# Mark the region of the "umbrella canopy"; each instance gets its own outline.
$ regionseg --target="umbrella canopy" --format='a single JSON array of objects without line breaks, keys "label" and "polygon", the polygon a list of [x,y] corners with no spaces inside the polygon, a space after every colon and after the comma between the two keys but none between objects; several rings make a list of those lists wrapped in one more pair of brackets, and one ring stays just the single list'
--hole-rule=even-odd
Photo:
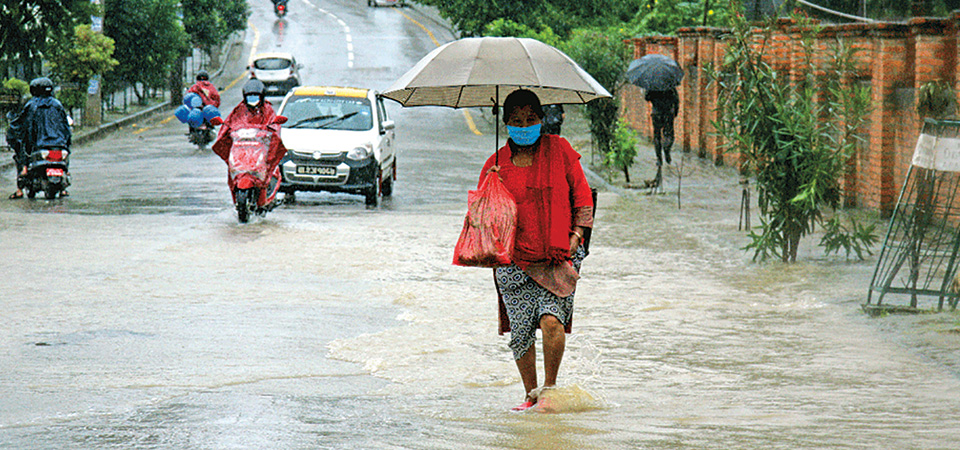
[{"label": "umbrella canopy", "polygon": [[566,55],[555,48],[534,39],[524,38],[484,37],[462,39],[448,43],[430,52],[381,95],[407,106],[444,106],[456,108],[501,105],[508,94],[520,87],[536,92],[542,104],[581,104],[597,98],[612,96],[597,81]]},{"label": "umbrella canopy", "polygon": [[683,71],[677,62],[667,56],[660,54],[649,54],[634,60],[629,66],[626,75],[628,81],[644,89],[652,91],[666,91],[674,88],[679,84],[683,77]]}]

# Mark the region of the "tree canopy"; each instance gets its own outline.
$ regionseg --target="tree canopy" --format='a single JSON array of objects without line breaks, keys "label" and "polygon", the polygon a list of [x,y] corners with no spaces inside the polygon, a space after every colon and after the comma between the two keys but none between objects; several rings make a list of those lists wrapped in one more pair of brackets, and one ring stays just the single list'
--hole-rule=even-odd
[{"label": "tree canopy", "polygon": [[[104,24],[104,34],[113,38],[116,43],[114,55],[119,64],[106,78],[107,83],[113,87],[140,84],[147,87],[157,87],[165,85],[169,73],[187,51],[187,36],[178,19],[178,0],[105,0],[105,6],[107,19]],[[144,94],[138,90],[138,96],[142,99]]]},{"label": "tree canopy", "polygon": [[7,75],[15,75],[19,70],[26,79],[39,75],[41,68],[41,58],[54,42],[72,39],[74,25],[88,22],[92,6],[89,0],[5,0],[0,6],[0,73]]},{"label": "tree canopy", "polygon": [[249,8],[244,0],[181,0],[183,12],[183,26],[193,45],[199,47],[209,54],[214,47],[222,45],[226,39],[231,33],[245,29],[247,19],[250,13]]}]

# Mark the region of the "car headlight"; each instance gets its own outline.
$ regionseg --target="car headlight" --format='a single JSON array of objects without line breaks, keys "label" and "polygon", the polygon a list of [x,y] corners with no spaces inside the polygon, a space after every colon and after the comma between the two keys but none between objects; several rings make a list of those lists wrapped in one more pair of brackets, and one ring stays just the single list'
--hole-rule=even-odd
[{"label": "car headlight", "polygon": [[347,158],[353,160],[362,160],[368,158],[373,155],[373,150],[371,145],[367,144],[366,145],[354,148],[347,153]]}]

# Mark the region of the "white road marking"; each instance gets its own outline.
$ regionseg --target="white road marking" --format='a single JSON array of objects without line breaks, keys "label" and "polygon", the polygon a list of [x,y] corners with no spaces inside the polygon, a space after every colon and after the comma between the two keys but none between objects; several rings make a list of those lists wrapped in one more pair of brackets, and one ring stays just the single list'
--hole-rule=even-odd
[{"label": "white road marking", "polygon": [[345,36],[345,39],[347,43],[347,64],[348,68],[353,68],[354,64],[354,52],[352,42],[352,37],[350,27],[340,18],[328,11],[315,5],[309,0],[301,0],[306,4],[311,7],[328,16],[337,22],[341,27]]}]

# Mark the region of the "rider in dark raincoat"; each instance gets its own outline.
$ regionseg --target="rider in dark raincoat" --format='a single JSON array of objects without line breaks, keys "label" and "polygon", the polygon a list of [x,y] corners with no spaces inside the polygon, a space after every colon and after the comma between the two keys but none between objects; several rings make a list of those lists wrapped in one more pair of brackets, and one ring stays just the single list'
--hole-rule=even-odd
[{"label": "rider in dark raincoat", "polygon": [[[23,197],[23,186],[30,154],[38,150],[54,148],[63,149],[70,149],[72,134],[65,109],[59,101],[52,96],[54,86],[51,80],[45,77],[40,77],[31,81],[30,88],[32,99],[27,102],[19,114],[12,121],[6,135],[7,142],[14,151],[14,159],[16,163],[18,178],[18,189],[8,198],[15,199]],[[63,191],[60,196],[66,196],[67,192]]]}]

